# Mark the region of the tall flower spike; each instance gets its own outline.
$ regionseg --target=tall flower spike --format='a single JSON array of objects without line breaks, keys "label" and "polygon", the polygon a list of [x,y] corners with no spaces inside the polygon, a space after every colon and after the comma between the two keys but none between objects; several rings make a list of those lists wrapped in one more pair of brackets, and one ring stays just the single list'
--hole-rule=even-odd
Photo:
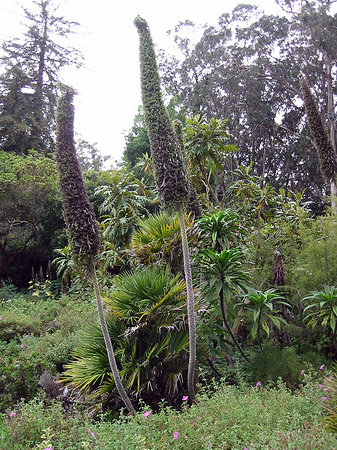
[{"label": "tall flower spike", "polygon": [[319,158],[322,172],[325,179],[329,182],[333,180],[337,172],[337,157],[331,143],[325,126],[307,82],[305,78],[300,74],[299,79],[300,85],[309,126],[311,134],[312,134]]},{"label": "tall flower spike", "polygon": [[74,121],[74,108],[72,103],[75,91],[68,87],[60,87],[63,91],[58,103],[56,121],[57,119],[56,153],[64,210],[64,215],[69,242],[74,260],[79,269],[83,270],[87,268],[90,260],[97,255],[100,243],[98,227],[92,205],[89,201],[83,180],[79,163],[76,156],[73,125]]},{"label": "tall flower spike", "polygon": [[146,126],[148,131],[154,166],[157,186],[164,206],[170,210],[178,210],[181,233],[187,296],[187,304],[189,335],[189,362],[187,380],[190,399],[192,403],[195,397],[196,375],[196,332],[194,298],[190,260],[184,213],[189,199],[189,186],[187,174],[179,141],[175,133],[162,99],[160,83],[153,44],[148,24],[145,20],[138,16],[134,22],[138,30],[140,41],[140,64],[142,96]]},{"label": "tall flower spike", "polygon": [[74,110],[73,103],[74,90],[63,85],[61,97],[58,102],[56,121],[57,119],[56,153],[66,226],[73,257],[77,267],[90,278],[93,285],[100,324],[107,352],[109,363],[117,391],[131,414],[135,415],[135,410],[122,384],[105,318],[102,298],[100,292],[94,264],[94,258],[97,254],[100,242],[98,228],[93,209],[88,199],[75,149],[73,124],[74,120]]},{"label": "tall flower spike", "polygon": [[162,99],[160,83],[152,39],[148,25],[146,21],[138,16],[134,22],[138,30],[140,41],[140,55],[141,77],[142,97],[144,109],[145,121],[149,136],[156,178],[156,182],[163,202],[166,207],[172,210],[183,209],[187,203],[189,191],[186,170],[177,140],[174,133],[171,121],[169,117]]}]

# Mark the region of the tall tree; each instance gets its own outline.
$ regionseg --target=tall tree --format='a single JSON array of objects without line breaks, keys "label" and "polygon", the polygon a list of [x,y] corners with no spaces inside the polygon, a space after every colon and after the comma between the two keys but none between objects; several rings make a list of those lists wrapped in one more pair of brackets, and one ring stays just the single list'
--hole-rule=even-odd
[{"label": "tall tree", "polygon": [[[337,37],[337,15],[333,15],[330,10],[332,1],[318,0],[314,2],[283,2],[303,4],[296,16],[288,12],[284,16],[266,15],[252,5],[239,5],[230,13],[220,16],[217,26],[205,28],[204,33],[196,44],[184,38],[184,29],[193,29],[192,23],[180,24],[174,37],[182,57],[166,58],[162,63],[163,83],[169,94],[180,100],[179,104],[186,109],[188,115],[201,114],[208,120],[212,117],[228,119],[228,132],[235,137],[238,151],[233,158],[238,165],[254,163],[254,172],[265,182],[272,182],[274,187],[284,186],[288,189],[300,191],[306,188],[305,198],[314,201],[316,205],[321,204],[326,192],[326,187],[322,176],[316,169],[318,162],[317,154],[304,119],[304,111],[297,76],[302,71],[308,74],[310,84],[318,95],[320,109],[333,118],[330,112],[333,103],[328,86],[333,86],[333,75],[336,70],[336,52],[334,48]],[[308,40],[307,23],[312,30],[312,39]],[[304,9],[305,4],[310,4],[310,8]]]},{"label": "tall tree", "polygon": [[195,396],[196,374],[196,332],[194,298],[189,250],[184,215],[189,197],[189,186],[186,168],[178,139],[174,131],[172,123],[169,117],[162,98],[160,82],[152,38],[147,22],[139,16],[134,21],[138,31],[140,42],[140,62],[142,97],[146,123],[148,131],[155,171],[156,181],[161,199],[169,210],[178,210],[181,232],[187,295],[187,303],[189,334],[189,347],[188,388],[191,402]]},{"label": "tall tree", "polygon": [[57,173],[54,161],[40,154],[32,153],[25,157],[0,151],[0,267],[0,285],[7,265],[14,261],[27,250],[28,246],[32,244],[42,227],[42,219],[46,211],[49,194],[55,197],[57,193]]},{"label": "tall tree", "polygon": [[98,227],[92,205],[88,199],[75,149],[73,124],[74,120],[73,100],[74,92],[70,87],[63,87],[63,92],[58,102],[57,115],[57,130],[56,153],[58,168],[60,176],[60,181],[66,226],[73,258],[78,269],[90,278],[94,288],[98,314],[110,366],[117,391],[131,414],[135,414],[135,410],[127,394],[121,381],[104,313],[103,300],[101,296],[97,280],[94,262],[99,250],[100,242]]},{"label": "tall tree", "polygon": [[40,151],[47,152],[52,150],[54,145],[56,96],[56,86],[61,68],[68,65],[81,66],[83,58],[79,51],[69,46],[67,41],[69,36],[79,24],[57,15],[57,7],[52,0],[37,0],[33,2],[34,10],[23,9],[26,25],[26,32],[22,38],[15,38],[4,42],[2,46],[3,55],[1,61],[5,71],[0,80],[0,148],[7,151],[12,151],[25,154],[31,148]]}]

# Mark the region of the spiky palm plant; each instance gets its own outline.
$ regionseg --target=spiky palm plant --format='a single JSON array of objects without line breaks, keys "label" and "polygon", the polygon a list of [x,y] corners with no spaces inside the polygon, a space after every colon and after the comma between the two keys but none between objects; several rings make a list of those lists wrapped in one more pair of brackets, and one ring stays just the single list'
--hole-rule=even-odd
[{"label": "spiky palm plant", "polygon": [[70,246],[76,267],[86,276],[90,278],[93,284],[100,324],[113,377],[115,381],[118,392],[131,414],[135,414],[135,410],[121,382],[110,337],[108,331],[104,314],[103,303],[98,284],[94,263],[100,244],[100,238],[97,224],[92,206],[88,199],[74,145],[74,111],[73,102],[74,90],[62,85],[62,93],[58,102],[56,119],[57,123],[56,148],[56,156],[59,174],[66,227]]},{"label": "spiky palm plant", "polygon": [[[181,243],[180,226],[178,213],[172,214],[165,210],[161,210],[160,212],[147,217],[138,221],[138,228],[131,238],[131,251],[139,264],[149,264],[153,263],[160,264],[169,264],[173,273],[182,272],[181,261]],[[190,216],[186,216],[186,225],[188,230],[192,229],[193,222]],[[194,234],[189,232],[189,239],[193,239]]]},{"label": "spiky palm plant", "polygon": [[152,38],[147,22],[139,16],[134,21],[137,28],[140,40],[140,62],[142,97],[146,126],[148,131],[157,185],[161,198],[166,208],[172,211],[178,211],[181,231],[185,276],[186,282],[189,331],[189,351],[188,388],[191,402],[195,396],[196,374],[196,334],[195,311],[190,258],[184,217],[189,197],[189,191],[188,178],[180,146],[164,104],[161,93],[160,82]]},{"label": "spiky palm plant", "polygon": [[[115,344],[116,358],[124,384],[135,397],[140,396],[149,404],[154,405],[163,398],[170,402],[175,396],[182,381],[182,375],[188,368],[188,333],[186,319],[186,290],[185,282],[171,273],[169,267],[149,266],[143,270],[124,274],[114,279],[114,287],[111,295],[106,301],[109,313],[107,320],[109,332]],[[67,366],[64,379],[95,397],[105,393],[111,394],[116,387],[110,376],[102,337],[97,328],[92,324],[84,332],[75,353],[75,360]]]},{"label": "spiky palm plant", "polygon": [[318,109],[316,103],[309,86],[304,76],[300,75],[299,80],[308,122],[310,131],[313,137],[315,146],[318,154],[323,175],[327,182],[330,182],[331,188],[331,193],[332,201],[331,199],[333,213],[337,212],[336,198],[337,194],[337,186],[336,182],[337,170],[337,159],[336,150],[330,141],[328,133]]}]

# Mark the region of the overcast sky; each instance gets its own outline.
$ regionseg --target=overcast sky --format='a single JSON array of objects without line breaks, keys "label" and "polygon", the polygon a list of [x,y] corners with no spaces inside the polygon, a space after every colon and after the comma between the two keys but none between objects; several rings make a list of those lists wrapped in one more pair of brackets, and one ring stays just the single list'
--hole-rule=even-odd
[{"label": "overcast sky", "polygon": [[[216,25],[218,17],[225,12],[230,12],[237,4],[244,3],[259,5],[266,13],[275,13],[279,10],[273,0],[211,0],[207,2],[195,0],[126,0],[122,1],[100,0],[91,1],[81,0],[54,0],[60,5],[59,14],[82,25],[79,35],[71,37],[71,44],[81,50],[85,58],[85,68],[66,70],[62,73],[62,81],[73,86],[78,92],[75,102],[75,130],[83,139],[96,144],[102,154],[111,156],[112,160],[120,160],[124,146],[124,134],[132,127],[134,117],[141,102],[138,51],[138,33],[132,22],[138,14],[148,21],[155,44],[164,49],[173,41],[166,34],[167,30],[171,29],[180,21],[188,19],[197,24]],[[19,37],[22,30],[20,23],[23,19],[20,4],[34,11],[33,0],[0,0],[0,41],[13,37]]]}]

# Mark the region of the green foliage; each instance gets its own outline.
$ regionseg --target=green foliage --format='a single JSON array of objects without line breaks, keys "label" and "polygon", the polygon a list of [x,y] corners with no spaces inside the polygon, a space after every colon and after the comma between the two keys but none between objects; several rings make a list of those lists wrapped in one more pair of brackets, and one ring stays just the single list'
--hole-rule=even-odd
[{"label": "green foliage", "polygon": [[326,392],[327,399],[323,404],[326,414],[325,422],[327,429],[336,433],[337,433],[337,365],[336,361],[333,365],[332,369],[329,373],[329,376],[326,376],[324,380],[324,391],[322,392]]},{"label": "green foliage", "polygon": [[239,289],[246,290],[249,283],[249,275],[245,267],[246,257],[246,253],[241,248],[234,248],[229,250],[225,249],[219,252],[213,251],[209,249],[201,249],[198,255],[198,258],[200,262],[200,268],[206,279],[209,284],[209,290],[213,291],[217,296],[222,289],[225,296],[228,300],[232,292],[238,292]]},{"label": "green foliage", "polygon": [[270,289],[266,291],[262,291],[253,289],[249,290],[251,291],[243,296],[244,300],[236,304],[235,306],[242,309],[244,312],[248,313],[252,320],[251,334],[254,341],[257,335],[261,350],[262,350],[260,334],[261,327],[269,337],[270,333],[270,323],[272,323],[280,332],[281,324],[288,325],[284,318],[280,316],[281,310],[274,308],[282,305],[290,308],[291,306],[284,301],[284,297],[274,289]]},{"label": "green foliage", "polygon": [[64,415],[61,404],[53,403],[46,405],[43,400],[35,400],[8,412],[15,412],[17,416],[3,416],[0,420],[0,428],[3,432],[0,443],[7,450],[28,450],[32,448],[42,450],[49,444],[55,450],[76,450],[91,449],[112,450],[112,435],[114,450],[150,449],[155,450],[166,448],[184,449],[191,448],[198,450],[221,448],[240,450],[244,448],[263,448],[267,446],[274,449],[297,448],[312,450],[323,450],[337,448],[336,434],[328,433],[322,426],[322,407],[321,392],[317,387],[317,379],[308,379],[300,392],[291,392],[282,384],[273,389],[262,387],[234,387],[223,384],[205,389],[198,395],[196,403],[190,407],[183,406],[182,411],[176,411],[169,407],[165,407],[158,413],[152,413],[144,417],[143,413],[152,411],[144,405],[135,418],[122,416],[110,423],[105,416],[93,423],[87,414],[75,410],[70,418]]},{"label": "green foliage", "polygon": [[[178,214],[170,214],[165,210],[161,210],[160,212],[149,216],[145,219],[141,219],[138,223],[138,227],[131,239],[131,249],[132,253],[136,258],[136,262],[145,265],[153,263],[169,264],[172,270],[176,273],[181,269],[181,240],[179,219]],[[194,237],[192,227],[193,223],[190,218],[186,218],[186,225],[188,232],[190,243]]]},{"label": "green foliage", "polygon": [[325,285],[323,291],[316,291],[312,292],[302,299],[303,302],[308,302],[309,304],[304,308],[303,313],[308,322],[308,326],[312,326],[314,329],[319,323],[324,328],[331,328],[335,342],[336,334],[337,308],[337,288],[334,286],[329,286]]},{"label": "green foliage", "polygon": [[254,384],[260,381],[264,385],[271,383],[275,384],[279,378],[291,389],[298,388],[302,380],[301,375],[301,371],[306,367],[303,362],[302,358],[298,356],[294,347],[289,347],[282,349],[278,346],[271,344],[264,345],[264,351],[255,353],[250,356],[250,363],[247,367],[246,375],[248,380]]},{"label": "green foliage", "polygon": [[204,247],[210,247],[219,251],[225,248],[229,248],[232,244],[232,243],[237,244],[237,242],[245,232],[240,223],[239,216],[237,213],[228,208],[203,217],[196,221],[199,231],[200,229],[199,235]]},{"label": "green foliage", "polygon": [[[162,398],[173,399],[177,392],[183,388],[183,379],[187,366],[188,335],[185,312],[186,297],[184,293],[185,283],[171,273],[168,267],[151,266],[139,272],[127,273],[115,278],[115,285],[111,295],[106,300],[109,315],[107,319],[108,326],[122,380],[128,390],[135,395],[144,398],[154,406]],[[65,381],[75,385],[77,389],[91,392],[92,396],[98,398],[104,393],[115,394],[113,381],[109,368],[102,334],[99,328],[93,325],[85,330],[80,339],[80,344],[75,350],[73,362],[68,365],[63,377]]]},{"label": "green foliage", "polygon": [[322,290],[324,285],[337,285],[337,267],[336,252],[337,230],[336,223],[337,219],[334,214],[333,216],[327,216],[319,217],[306,223],[302,223],[298,229],[301,246],[300,251],[295,255],[289,268],[289,275],[288,282],[294,290],[298,291],[300,296],[303,297],[311,291]]},{"label": "green foliage", "polygon": [[100,243],[100,238],[97,224],[92,206],[88,199],[75,149],[74,138],[74,112],[73,101],[74,91],[68,87],[62,87],[62,94],[59,100],[57,110],[57,127],[56,156],[60,179],[60,184],[64,209],[64,214],[70,246],[74,260],[77,266],[83,270],[87,268],[90,260],[97,254]]},{"label": "green foliage", "polygon": [[151,206],[154,202],[153,194],[149,191],[143,181],[134,178],[130,172],[123,170],[113,170],[104,174],[105,185],[96,190],[96,195],[102,196],[103,200],[99,208],[101,224],[102,234],[103,239],[113,244],[116,249],[125,248],[137,226],[137,221],[147,214],[147,208]]},{"label": "green foliage", "polygon": [[[57,174],[55,161],[33,151],[27,156],[16,155],[0,151],[0,201],[1,205],[0,212],[0,282],[7,265],[18,261],[19,255],[24,255],[27,248],[41,244],[44,224],[49,202],[51,197],[57,196]],[[31,271],[31,266],[26,269]]]},{"label": "green foliage", "polygon": [[58,301],[51,298],[43,299],[36,296],[29,298],[17,295],[10,300],[1,302],[0,339],[0,410],[3,411],[14,406],[22,397],[28,401],[37,395],[40,389],[38,385],[39,379],[45,370],[55,375],[57,371],[61,371],[64,364],[70,361],[71,353],[78,338],[76,333],[84,324],[92,321],[93,306],[88,303],[77,303],[65,296]]}]

